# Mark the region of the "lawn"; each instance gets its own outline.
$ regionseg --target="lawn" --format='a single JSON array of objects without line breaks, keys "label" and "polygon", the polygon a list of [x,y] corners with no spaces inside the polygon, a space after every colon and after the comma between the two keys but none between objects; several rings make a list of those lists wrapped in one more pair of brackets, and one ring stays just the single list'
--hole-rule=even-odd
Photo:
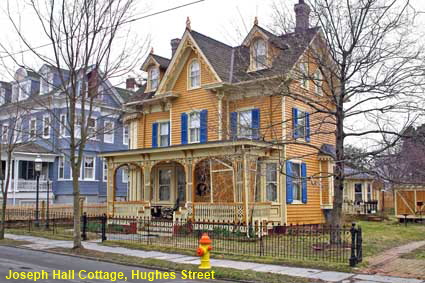
[{"label": "lawn", "polygon": [[395,221],[375,222],[361,221],[357,223],[362,227],[363,235],[363,257],[374,256],[388,249],[415,241],[425,240],[425,225],[416,224],[410,223],[406,226]]},{"label": "lawn", "polygon": [[425,246],[422,247],[417,249],[409,253],[402,255],[402,258],[411,259],[424,260],[425,262]]}]

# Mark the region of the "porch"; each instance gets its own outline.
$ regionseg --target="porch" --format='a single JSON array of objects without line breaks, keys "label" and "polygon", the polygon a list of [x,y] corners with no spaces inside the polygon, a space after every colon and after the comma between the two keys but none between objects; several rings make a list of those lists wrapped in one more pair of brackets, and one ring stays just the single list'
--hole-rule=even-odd
[{"label": "porch", "polygon": [[[278,161],[278,148],[274,148],[269,144],[251,141],[229,142],[229,146],[213,145],[195,145],[199,150],[172,149],[168,148],[159,149],[132,150],[119,153],[105,153],[101,155],[108,160],[108,197],[108,214],[113,217],[144,217],[150,219],[165,219],[181,221],[187,220],[224,223],[231,222],[273,221],[282,223],[284,202],[280,190],[283,180]],[[129,187],[127,201],[119,201],[115,198],[116,178],[118,170],[124,170],[128,172]],[[150,154],[143,154],[143,151],[150,151]]]}]

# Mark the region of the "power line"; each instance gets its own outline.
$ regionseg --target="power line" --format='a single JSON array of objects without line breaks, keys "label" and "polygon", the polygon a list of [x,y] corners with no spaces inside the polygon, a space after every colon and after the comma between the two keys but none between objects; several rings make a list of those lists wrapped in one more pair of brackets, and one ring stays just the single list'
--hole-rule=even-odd
[{"label": "power line", "polygon": [[[175,10],[188,6],[203,2],[207,0],[198,0],[196,1],[195,1],[184,4],[170,8],[156,12],[146,15],[135,18],[130,20],[124,21],[118,25],[121,25],[133,22],[161,14]],[[54,44],[52,43],[47,43],[35,47],[23,50],[18,51],[14,53],[10,53],[6,55],[0,57],[0,59],[2,59],[16,55],[22,54],[33,50],[42,48]],[[110,28],[108,27],[104,27],[103,29]]]}]

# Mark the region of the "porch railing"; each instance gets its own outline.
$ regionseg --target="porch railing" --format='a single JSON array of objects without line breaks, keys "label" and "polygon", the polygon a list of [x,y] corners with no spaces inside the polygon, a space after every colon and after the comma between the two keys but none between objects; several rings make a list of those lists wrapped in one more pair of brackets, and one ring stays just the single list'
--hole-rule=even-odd
[{"label": "porch railing", "polygon": [[109,202],[108,207],[108,212],[109,214],[114,216],[115,217],[141,217],[150,216],[150,206],[149,202],[143,201],[127,201],[123,202]]},{"label": "porch railing", "polygon": [[[18,179],[17,184],[17,192],[36,192],[37,188],[37,182],[36,180],[32,180]],[[39,191],[47,191],[47,181],[45,180],[40,180],[39,183]],[[11,190],[9,191],[13,191],[14,187],[14,183],[15,181],[13,180],[10,185],[9,189]]]},{"label": "porch railing", "polygon": [[347,214],[373,214],[377,212],[378,210],[378,201],[376,200],[371,200],[373,201],[360,202],[358,203],[350,201],[344,201],[343,206],[343,212]]},{"label": "porch railing", "polygon": [[[194,221],[203,221],[226,222],[245,222],[245,207],[244,203],[200,203],[194,202]],[[271,203],[251,203],[248,205],[249,221],[252,213],[252,220],[267,220],[270,215]]]}]

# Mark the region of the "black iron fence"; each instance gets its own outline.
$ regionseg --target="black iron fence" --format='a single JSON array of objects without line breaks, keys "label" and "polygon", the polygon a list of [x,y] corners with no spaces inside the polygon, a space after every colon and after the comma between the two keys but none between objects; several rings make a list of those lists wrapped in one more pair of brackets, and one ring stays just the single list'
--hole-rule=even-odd
[{"label": "black iron fence", "polygon": [[[265,257],[284,260],[315,261],[343,263],[348,263],[353,266],[362,261],[362,229],[354,224],[350,226],[332,226],[320,224],[298,225],[285,225],[258,222],[251,225],[243,223],[187,222],[138,218],[108,218],[104,215],[100,217],[93,217],[84,213],[81,220],[81,235],[83,240],[96,239],[115,241],[122,243],[134,243],[148,246],[152,248],[162,248],[167,247],[195,251],[199,244],[199,239],[203,233],[208,233],[213,242],[212,243],[214,254],[224,254],[240,256]],[[19,229],[30,232],[37,231],[72,237],[73,231],[73,219],[68,217],[61,218],[57,216],[48,223],[40,223],[36,224],[33,218],[23,221],[6,221],[6,229]]]}]

